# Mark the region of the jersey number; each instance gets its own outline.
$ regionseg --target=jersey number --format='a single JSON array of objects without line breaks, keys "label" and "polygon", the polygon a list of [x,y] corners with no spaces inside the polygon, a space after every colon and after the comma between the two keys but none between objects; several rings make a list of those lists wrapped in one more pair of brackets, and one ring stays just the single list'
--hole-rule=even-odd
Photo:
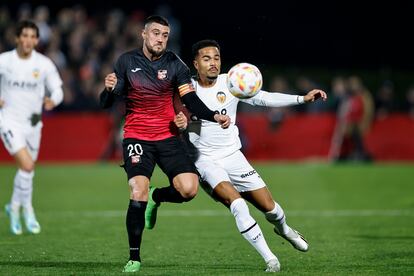
[{"label": "jersey number", "polygon": [[143,150],[140,144],[136,143],[138,144],[131,145],[133,144],[129,144],[127,147],[128,152],[129,150],[129,154],[128,156],[130,157],[134,155],[142,155],[143,151]]},{"label": "jersey number", "polygon": [[227,110],[225,108],[220,111],[216,110],[215,113],[217,114],[226,115],[227,114]]}]

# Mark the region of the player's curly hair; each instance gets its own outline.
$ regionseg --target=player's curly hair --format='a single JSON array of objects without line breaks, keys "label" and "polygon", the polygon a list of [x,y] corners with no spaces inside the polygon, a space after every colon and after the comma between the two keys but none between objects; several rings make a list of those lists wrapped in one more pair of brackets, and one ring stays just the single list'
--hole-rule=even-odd
[{"label": "player's curly hair", "polygon": [[217,41],[208,39],[204,39],[206,40],[201,40],[197,42],[192,45],[192,51],[193,59],[195,59],[199,53],[199,50],[203,48],[210,47],[217,47],[220,52],[220,47]]}]

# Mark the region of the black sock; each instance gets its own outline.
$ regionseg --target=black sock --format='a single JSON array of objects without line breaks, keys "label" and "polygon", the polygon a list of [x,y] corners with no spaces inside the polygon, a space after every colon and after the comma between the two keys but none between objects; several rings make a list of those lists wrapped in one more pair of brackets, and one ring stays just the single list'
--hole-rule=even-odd
[{"label": "black sock", "polygon": [[191,200],[191,198],[187,199],[183,197],[182,196],[174,187],[170,186],[166,187],[160,188],[158,188],[154,190],[153,195],[153,200],[158,203],[163,202],[181,203],[187,201]]},{"label": "black sock", "polygon": [[130,260],[141,261],[140,256],[140,251],[142,236],[145,224],[145,211],[147,204],[147,202],[140,201],[130,200],[126,218],[126,224],[128,235],[130,251]]}]

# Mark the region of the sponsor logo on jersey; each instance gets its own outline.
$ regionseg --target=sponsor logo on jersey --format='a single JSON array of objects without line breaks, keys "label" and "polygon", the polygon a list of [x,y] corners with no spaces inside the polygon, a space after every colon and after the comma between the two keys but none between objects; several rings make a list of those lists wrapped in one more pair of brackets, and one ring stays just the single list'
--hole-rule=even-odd
[{"label": "sponsor logo on jersey", "polygon": [[216,97],[218,101],[222,104],[226,101],[226,96],[224,92],[220,91],[218,93],[217,91]]},{"label": "sponsor logo on jersey", "polygon": [[35,79],[38,79],[40,75],[40,73],[39,69],[34,69],[33,73],[32,74]]},{"label": "sponsor logo on jersey", "polygon": [[167,70],[158,70],[157,78],[160,80],[163,80],[167,78]]},{"label": "sponsor logo on jersey", "polygon": [[30,82],[15,80],[8,80],[5,85],[11,88],[18,88],[24,90],[36,90],[38,85],[38,83],[36,82]]},{"label": "sponsor logo on jersey", "polygon": [[249,176],[253,175],[257,173],[256,170],[253,170],[246,173],[242,174],[241,173],[241,178],[245,178]]}]

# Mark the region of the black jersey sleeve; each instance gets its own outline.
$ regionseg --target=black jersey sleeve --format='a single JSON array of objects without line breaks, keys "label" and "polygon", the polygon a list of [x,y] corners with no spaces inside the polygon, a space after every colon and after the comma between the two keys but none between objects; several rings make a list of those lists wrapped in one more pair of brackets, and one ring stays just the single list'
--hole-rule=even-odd
[{"label": "black jersey sleeve", "polygon": [[183,96],[182,95],[182,100],[187,108],[198,118],[214,122],[216,122],[214,118],[215,112],[210,110],[201,100],[196,94],[194,91],[187,93]]},{"label": "black jersey sleeve", "polygon": [[100,97],[100,106],[103,108],[108,108],[112,106],[115,100],[116,96],[114,93],[110,92],[109,92],[105,89],[101,92]]},{"label": "black jersey sleeve", "polygon": [[114,71],[116,75],[117,79],[117,83],[113,91],[111,92],[117,95],[121,95],[125,94],[125,83],[127,78],[126,74],[127,66],[128,66],[127,61],[127,57],[125,54],[118,58],[118,59],[114,67]]}]

